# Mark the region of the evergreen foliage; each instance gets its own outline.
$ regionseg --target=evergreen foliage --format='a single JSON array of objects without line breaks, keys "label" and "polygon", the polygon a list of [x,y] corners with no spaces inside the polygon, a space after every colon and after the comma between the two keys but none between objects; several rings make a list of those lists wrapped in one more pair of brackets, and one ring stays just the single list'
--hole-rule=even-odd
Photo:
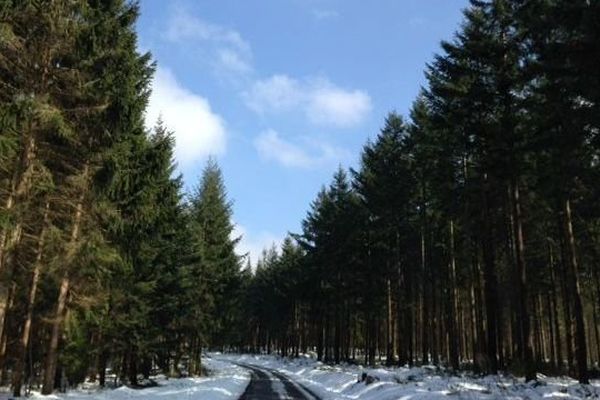
[{"label": "evergreen foliage", "polygon": [[66,380],[71,386],[89,378],[105,385],[109,367],[119,382],[134,385],[158,370],[173,376],[202,374],[202,349],[264,352],[292,356],[313,352],[325,362],[447,365],[452,369],[471,368],[486,374],[507,370],[534,380],[536,371],[571,374],[585,384],[600,361],[600,184],[600,46],[600,4],[594,0],[471,0],[455,38],[441,43],[441,50],[426,67],[427,84],[414,102],[408,119],[390,112],[377,136],[363,147],[356,171],[339,168],[311,203],[300,232],[286,237],[281,246],[265,250],[255,266],[236,253],[232,208],[222,172],[214,159],[208,161],[195,191],[187,197],[174,165],[174,134],[160,121],[150,130],[143,123],[155,67],[149,54],[138,54],[134,25],[140,10],[137,3],[124,0],[0,1],[0,384],[11,383],[14,396],[21,396],[24,386],[38,386],[48,395]]},{"label": "evergreen foliage", "polygon": [[[598,253],[598,84],[598,69],[591,66],[597,52],[599,11],[597,2],[473,0],[464,13],[464,22],[452,40],[441,43],[441,51],[426,68],[428,84],[415,101],[407,124],[396,113],[389,114],[378,137],[363,148],[360,165],[348,183],[343,171],[336,172],[332,184],[318,193],[302,225],[303,233],[293,236],[305,252],[300,261],[304,274],[299,280],[291,271],[274,286],[288,289],[285,302],[297,305],[273,326],[272,305],[255,300],[250,323],[259,325],[250,348],[285,354],[315,350],[320,360],[374,363],[383,355],[387,364],[435,363],[458,369],[468,366],[485,373],[508,370],[534,380],[536,371],[571,374],[586,384],[591,366],[600,361]],[[270,251],[260,263],[253,281],[261,288],[266,276],[278,276],[278,253]]]}]

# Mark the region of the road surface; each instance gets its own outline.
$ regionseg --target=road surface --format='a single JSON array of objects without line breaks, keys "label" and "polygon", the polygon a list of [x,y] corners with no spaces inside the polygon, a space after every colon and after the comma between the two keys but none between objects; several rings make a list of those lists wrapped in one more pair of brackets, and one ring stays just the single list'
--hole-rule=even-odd
[{"label": "road surface", "polygon": [[243,394],[239,400],[321,400],[316,395],[284,375],[275,371],[246,364],[240,363],[234,363],[251,371],[251,381]]}]

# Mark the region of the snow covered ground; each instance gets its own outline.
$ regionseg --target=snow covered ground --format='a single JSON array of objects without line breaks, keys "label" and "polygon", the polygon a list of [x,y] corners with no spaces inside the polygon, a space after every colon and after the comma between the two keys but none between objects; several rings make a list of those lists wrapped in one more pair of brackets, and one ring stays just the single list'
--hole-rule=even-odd
[{"label": "snow covered ground", "polygon": [[[554,378],[539,376],[539,382],[535,384],[525,384],[523,380],[505,376],[490,376],[479,378],[465,374],[460,376],[451,375],[433,367],[374,369],[348,365],[332,367],[308,358],[292,360],[269,356],[233,355],[224,355],[214,354],[215,358],[253,365],[279,372],[304,386],[325,400],[341,399],[390,400],[449,399],[527,399],[531,400],[546,399],[600,399],[600,381],[596,381],[589,385],[579,385],[576,381],[566,377]],[[377,379],[372,384],[358,383],[358,378],[363,372]]]},{"label": "snow covered ground", "polygon": [[[49,396],[43,396],[35,392],[30,398],[38,400],[42,399],[79,400],[160,400],[215,400],[238,399],[244,391],[250,380],[250,375],[248,371],[240,367],[212,359],[205,359],[205,365],[211,372],[211,376],[199,378],[167,379],[160,377],[155,378],[159,386],[142,389],[131,389],[124,386],[117,389],[98,390],[94,387],[82,388],[71,390],[64,394],[57,394]],[[7,393],[0,393],[0,400],[12,399]]]},{"label": "snow covered ground", "polygon": [[[99,390],[93,387],[83,387],[64,394],[45,396],[34,393],[32,399],[83,400],[137,400],[213,400],[238,399],[249,384],[250,372],[234,363],[250,365],[261,368],[269,376],[279,373],[300,384],[324,400],[345,400],[349,399],[380,400],[467,399],[526,399],[530,400],[555,399],[600,399],[600,380],[588,385],[581,385],[569,378],[552,378],[541,376],[537,384],[525,384],[522,380],[506,376],[490,376],[479,378],[467,374],[453,375],[432,367],[398,368],[364,368],[352,365],[328,366],[308,357],[294,360],[270,356],[236,355],[214,353],[204,361],[207,368],[211,370],[211,376],[200,378],[166,379],[162,376],[156,379],[158,386],[144,389],[132,389],[125,387],[112,390]],[[364,372],[374,379],[374,383],[357,382]],[[11,399],[8,394],[0,392],[0,400]],[[272,385],[282,384],[273,379]],[[291,398],[283,395],[279,398]]]}]

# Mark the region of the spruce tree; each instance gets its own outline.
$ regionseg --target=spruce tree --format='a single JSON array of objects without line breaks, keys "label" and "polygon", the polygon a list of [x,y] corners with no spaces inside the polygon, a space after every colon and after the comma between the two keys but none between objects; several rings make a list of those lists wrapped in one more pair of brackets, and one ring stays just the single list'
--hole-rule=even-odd
[{"label": "spruce tree", "polygon": [[[387,291],[385,303],[387,327],[386,332],[388,364],[394,363],[396,345],[394,335],[396,319],[399,318],[399,327],[398,340],[402,344],[406,341],[408,345],[399,347],[401,365],[407,362],[412,363],[414,359],[414,350],[412,346],[412,326],[414,322],[410,312],[415,302],[412,290],[414,279],[414,267],[408,260],[405,249],[409,238],[408,223],[412,213],[409,207],[414,178],[409,170],[409,161],[406,143],[406,127],[400,115],[393,113],[386,118],[385,124],[375,142],[367,144],[363,150],[360,169],[354,176],[357,190],[370,216],[369,230],[372,243],[371,250],[373,273],[383,279],[379,284]],[[398,315],[395,315],[393,302],[396,302]],[[402,294],[396,299],[393,292]]]},{"label": "spruce tree", "polygon": [[228,342],[235,326],[236,310],[239,305],[239,291],[241,283],[241,259],[235,252],[235,247],[240,239],[232,237],[234,226],[232,220],[232,204],[227,198],[226,189],[221,171],[215,160],[210,158],[203,171],[200,183],[190,200],[191,208],[190,215],[192,232],[196,248],[202,260],[203,275],[210,285],[214,306],[210,312],[211,318],[211,324],[210,341],[211,345],[223,348]]}]

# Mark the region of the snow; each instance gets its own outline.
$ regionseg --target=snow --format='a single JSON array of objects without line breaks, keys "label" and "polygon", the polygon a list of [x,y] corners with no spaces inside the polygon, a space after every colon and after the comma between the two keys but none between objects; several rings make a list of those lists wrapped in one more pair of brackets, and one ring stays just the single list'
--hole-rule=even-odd
[{"label": "snow", "polygon": [[[214,354],[215,358],[252,365],[276,371],[309,389],[324,400],[343,400],[347,399],[376,400],[409,400],[432,399],[483,399],[488,400],[503,399],[520,400],[577,399],[600,398],[600,381],[596,381],[589,385],[581,385],[571,378],[565,377],[550,378],[540,374],[537,383],[526,383],[522,380],[506,375],[499,375],[479,377],[466,373],[455,375],[433,366],[393,368],[368,368],[352,365],[329,366],[307,356],[299,359],[287,359],[274,356],[236,355],[226,355]],[[363,372],[376,379],[371,385],[358,381]]]},{"label": "snow", "polygon": [[[280,373],[306,388],[324,400],[398,400],[449,399],[471,400],[480,399],[488,400],[505,399],[513,400],[582,399],[600,399],[600,380],[588,385],[581,385],[571,378],[565,377],[550,378],[540,374],[537,383],[526,383],[522,380],[506,375],[478,377],[468,373],[452,374],[445,370],[430,366],[407,368],[369,368],[353,365],[330,366],[317,361],[313,358],[306,356],[299,359],[286,359],[274,356],[237,355],[216,353],[203,360],[204,364],[211,372],[210,376],[198,378],[167,379],[163,376],[154,377],[159,386],[142,389],[133,389],[126,387],[102,390],[88,385],[66,393],[44,396],[34,392],[31,399],[72,400],[169,400],[173,399],[208,400],[238,399],[246,388],[250,380],[250,372],[234,363],[241,363],[263,368],[272,381],[273,390],[283,398],[287,398],[285,387],[274,375]],[[373,378],[373,383],[358,382],[363,373]],[[5,393],[0,393],[0,400],[12,398]],[[313,398],[308,393],[306,398]]]},{"label": "snow", "polygon": [[[194,400],[215,400],[238,399],[246,388],[250,380],[250,375],[248,371],[240,367],[224,362],[212,359],[204,359],[204,366],[210,370],[211,374],[207,377],[195,378],[167,379],[163,376],[158,376],[154,378],[158,386],[142,389],[132,389],[125,386],[115,389],[100,390],[96,387],[84,386],[66,393],[55,394],[48,396],[43,396],[34,391],[31,399],[42,400],[126,400],[173,400],[177,399]],[[11,399],[12,397],[5,393],[0,393],[0,400]]]}]

